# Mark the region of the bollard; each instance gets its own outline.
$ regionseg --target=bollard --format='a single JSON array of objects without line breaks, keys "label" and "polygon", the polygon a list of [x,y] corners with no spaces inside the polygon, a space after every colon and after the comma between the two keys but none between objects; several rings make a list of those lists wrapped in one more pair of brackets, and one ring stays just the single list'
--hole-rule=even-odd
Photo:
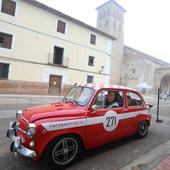
[{"label": "bollard", "polygon": [[160,94],[160,88],[158,88],[158,93],[157,106],[157,117],[156,122],[161,123],[163,122],[163,120],[159,120],[159,108]]}]

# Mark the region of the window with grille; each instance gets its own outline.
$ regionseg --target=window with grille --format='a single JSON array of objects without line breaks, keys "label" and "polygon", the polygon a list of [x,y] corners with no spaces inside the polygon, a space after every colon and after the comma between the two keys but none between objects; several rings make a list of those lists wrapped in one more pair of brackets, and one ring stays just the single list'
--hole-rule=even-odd
[{"label": "window with grille", "polygon": [[9,68],[9,64],[4,63],[0,63],[0,79],[8,79]]},{"label": "window with grille", "polygon": [[12,35],[4,33],[1,33],[0,31],[0,47],[4,48],[11,49],[12,43]]},{"label": "window with grille", "polygon": [[93,76],[89,76],[88,74],[87,79],[87,83],[93,83],[94,76],[93,78]]},{"label": "window with grille", "polygon": [[5,13],[12,16],[15,16],[16,6],[16,2],[11,0],[2,0],[2,3],[1,12]]},{"label": "window with grille", "polygon": [[94,66],[94,57],[90,56],[89,55],[88,65],[90,66]]},{"label": "window with grille", "polygon": [[66,24],[65,22],[59,20],[58,23],[57,28],[57,32],[59,32],[65,34],[65,30]]},{"label": "window with grille", "polygon": [[91,33],[90,42],[91,44],[95,45],[96,43],[96,35],[92,34]]}]

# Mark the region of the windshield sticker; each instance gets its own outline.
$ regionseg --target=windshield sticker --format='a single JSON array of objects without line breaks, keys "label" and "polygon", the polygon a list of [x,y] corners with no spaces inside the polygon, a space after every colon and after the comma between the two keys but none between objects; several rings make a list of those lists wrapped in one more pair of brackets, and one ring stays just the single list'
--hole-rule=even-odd
[{"label": "windshield sticker", "polygon": [[64,121],[52,122],[42,123],[42,126],[48,131],[57,130],[71,128],[85,126],[86,124],[86,119],[79,119],[75,120],[70,120]]}]

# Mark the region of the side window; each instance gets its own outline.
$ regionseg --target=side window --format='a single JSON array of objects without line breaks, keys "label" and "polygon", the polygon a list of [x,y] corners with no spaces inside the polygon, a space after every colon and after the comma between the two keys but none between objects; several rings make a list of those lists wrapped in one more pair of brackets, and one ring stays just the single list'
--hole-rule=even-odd
[{"label": "side window", "polygon": [[100,92],[99,92],[94,102],[94,105],[96,105],[100,108],[116,108],[123,107],[124,105],[124,100],[123,91],[113,90],[104,90]]},{"label": "side window", "polygon": [[138,94],[132,92],[128,92],[127,95],[127,105],[130,106],[139,106],[143,104],[143,100],[141,98]]},{"label": "side window", "polygon": [[100,108],[104,108],[105,102],[105,97],[107,93],[107,91],[102,91],[98,93],[95,100],[94,101],[93,105],[97,105],[99,109]]}]

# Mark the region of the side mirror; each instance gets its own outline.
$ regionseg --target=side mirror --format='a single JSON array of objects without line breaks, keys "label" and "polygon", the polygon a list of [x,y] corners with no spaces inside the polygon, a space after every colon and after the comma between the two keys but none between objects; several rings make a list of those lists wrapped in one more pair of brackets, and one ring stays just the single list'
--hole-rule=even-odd
[{"label": "side mirror", "polygon": [[93,105],[92,108],[93,112],[91,113],[95,114],[98,108],[98,106],[97,105]]},{"label": "side mirror", "polygon": [[151,111],[151,110],[154,105],[148,104],[145,105],[145,109],[147,109],[150,113]]}]

